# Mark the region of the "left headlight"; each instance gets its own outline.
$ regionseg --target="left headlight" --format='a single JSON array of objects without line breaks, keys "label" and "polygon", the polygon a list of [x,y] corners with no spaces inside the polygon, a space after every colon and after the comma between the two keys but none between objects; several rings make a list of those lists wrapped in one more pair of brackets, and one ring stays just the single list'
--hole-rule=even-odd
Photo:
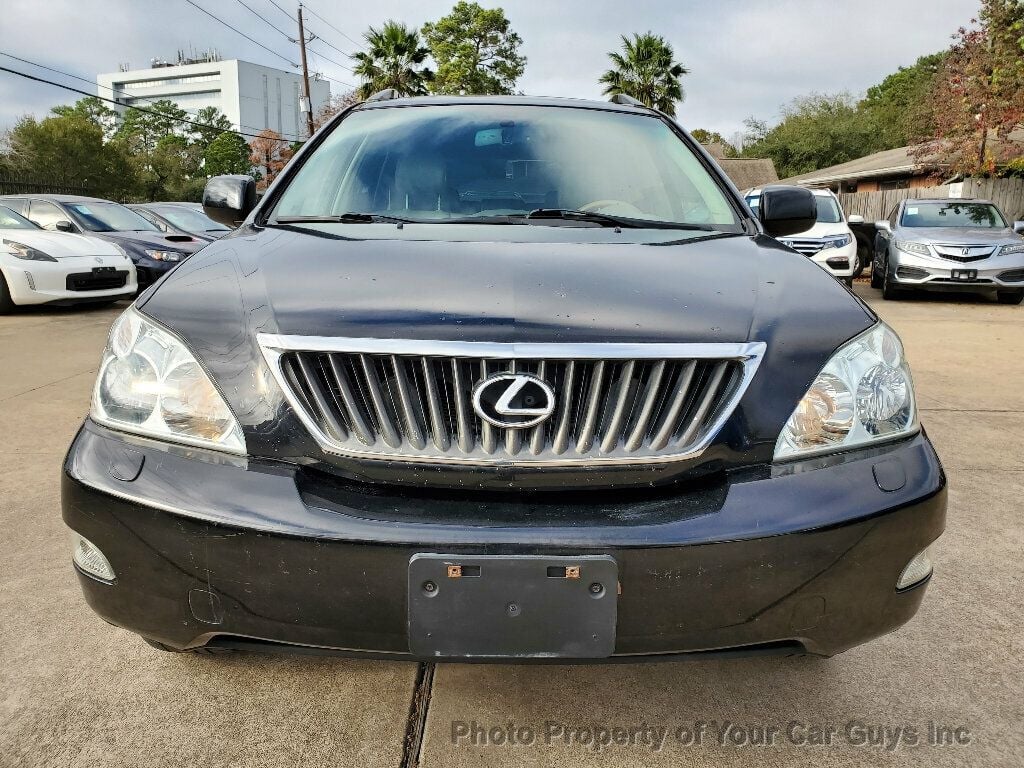
[{"label": "left headlight", "polygon": [[224,399],[203,368],[179,338],[130,307],[120,316],[111,329],[93,393],[91,412],[92,419],[113,428],[165,440],[243,454],[246,450],[241,428]]},{"label": "left headlight", "polygon": [[57,262],[56,258],[40,250],[18,242],[4,239],[2,243],[13,250],[13,255],[17,258],[32,261]]},{"label": "left headlight", "polygon": [[147,250],[144,252],[151,258],[158,261],[173,262],[181,261],[185,256],[185,254],[178,252],[162,250]]},{"label": "left headlight", "polygon": [[849,235],[838,235],[824,238],[822,249],[835,248],[841,248],[847,246],[852,241],[852,237]]},{"label": "left headlight", "polygon": [[999,253],[1000,256],[1020,253],[1024,253],[1024,243],[1017,243],[1013,244],[1009,244],[1001,246]]},{"label": "left headlight", "polygon": [[844,345],[835,353],[815,380],[790,417],[777,440],[774,459],[781,460],[808,455],[835,452],[913,434],[919,429],[912,378],[899,338],[887,325],[880,323]]}]

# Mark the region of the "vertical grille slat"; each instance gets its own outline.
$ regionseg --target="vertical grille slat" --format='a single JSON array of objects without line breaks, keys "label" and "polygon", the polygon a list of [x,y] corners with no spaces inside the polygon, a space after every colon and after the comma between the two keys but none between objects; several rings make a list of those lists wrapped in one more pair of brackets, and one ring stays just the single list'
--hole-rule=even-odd
[{"label": "vertical grille slat", "polygon": [[648,426],[659,398],[661,382],[666,365],[665,360],[655,362],[640,400],[640,411],[636,421],[626,441],[625,447],[627,451],[636,451],[641,445],[647,433]]},{"label": "vertical grille slat", "polygon": [[697,365],[696,360],[687,362],[678,379],[660,423],[651,441],[650,448],[656,451],[663,449],[668,443],[677,426],[678,420],[687,402],[687,398]]},{"label": "vertical grille slat", "polygon": [[[705,344],[700,356],[656,357],[635,356],[640,345],[629,345],[626,356],[583,354],[578,357],[477,356],[471,347],[463,354],[409,354],[382,344],[353,351],[293,348],[278,355],[275,373],[307,427],[328,453],[421,462],[466,461],[488,464],[520,464],[656,461],[698,454],[731,411],[756,367],[745,364],[742,356],[709,357]],[[549,391],[555,396],[550,416],[531,426],[532,414],[512,416],[525,426],[497,426],[482,417],[473,400],[480,383],[499,374],[531,375],[543,382],[541,402]],[[522,407],[535,407],[538,388],[521,391],[526,401],[510,400]],[[492,410],[504,389],[489,390],[480,407]],[[491,411],[491,419],[504,420]],[[546,355],[553,345],[544,345]]]}]

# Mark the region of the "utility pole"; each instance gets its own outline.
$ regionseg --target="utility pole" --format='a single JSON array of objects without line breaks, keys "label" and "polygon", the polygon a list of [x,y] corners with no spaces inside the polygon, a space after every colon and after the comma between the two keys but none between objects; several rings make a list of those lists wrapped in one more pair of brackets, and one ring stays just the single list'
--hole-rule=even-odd
[{"label": "utility pole", "polygon": [[304,90],[304,102],[302,111],[305,113],[308,132],[308,136],[312,136],[314,132],[314,128],[309,77],[307,62],[306,43],[303,21],[303,10],[301,2],[298,7],[298,12],[297,16],[299,31],[299,40]]}]

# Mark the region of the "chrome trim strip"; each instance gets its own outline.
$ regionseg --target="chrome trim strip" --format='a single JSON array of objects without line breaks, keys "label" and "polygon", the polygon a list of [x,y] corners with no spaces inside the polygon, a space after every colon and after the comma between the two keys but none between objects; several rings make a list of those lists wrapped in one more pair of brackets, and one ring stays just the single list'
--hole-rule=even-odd
[{"label": "chrome trim strip", "polygon": [[[613,466],[643,464],[663,464],[695,458],[704,452],[720,431],[745,393],[765,354],[765,342],[717,343],[505,343],[335,337],[307,337],[259,333],[257,339],[266,361],[293,412],[326,453],[353,459],[421,464],[508,468],[529,467]],[[702,439],[685,452],[652,456],[567,457],[555,460],[522,458],[487,458],[385,453],[350,449],[339,444],[324,433],[301,405],[293,388],[289,385],[281,364],[282,356],[289,351],[480,358],[569,360],[646,359],[706,359],[733,360],[742,363],[742,379]]]}]

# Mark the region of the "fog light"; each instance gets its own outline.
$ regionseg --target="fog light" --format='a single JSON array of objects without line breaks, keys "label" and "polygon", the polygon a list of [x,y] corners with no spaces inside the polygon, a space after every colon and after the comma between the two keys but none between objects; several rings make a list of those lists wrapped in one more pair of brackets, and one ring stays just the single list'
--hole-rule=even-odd
[{"label": "fog light", "polygon": [[897,590],[902,590],[919,583],[931,575],[933,568],[929,548],[926,548],[915,556],[907,565],[904,569],[899,578],[896,586]]},{"label": "fog light", "polygon": [[115,573],[107,559],[99,549],[87,539],[76,532],[72,531],[73,561],[86,574],[105,581],[113,581],[116,577]]}]

